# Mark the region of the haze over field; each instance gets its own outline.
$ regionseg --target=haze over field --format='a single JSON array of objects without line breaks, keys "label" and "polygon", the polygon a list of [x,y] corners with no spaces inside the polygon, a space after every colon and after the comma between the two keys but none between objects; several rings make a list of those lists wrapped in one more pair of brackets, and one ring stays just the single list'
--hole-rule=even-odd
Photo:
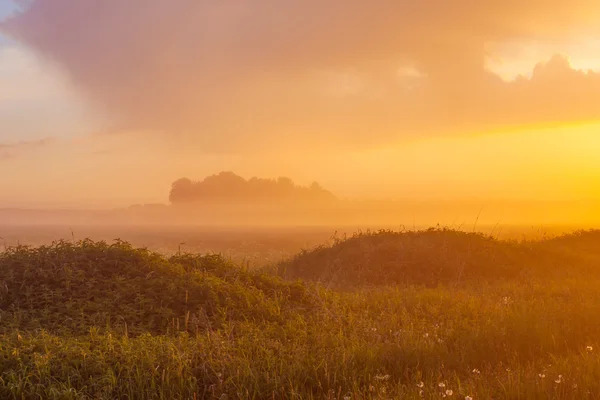
[{"label": "haze over field", "polygon": [[369,400],[384,399],[545,400],[600,399],[600,0],[0,0],[0,399],[194,399],[288,399]]},{"label": "haze over field", "polygon": [[[232,0],[222,2],[185,0],[175,5],[161,0],[132,1],[106,0],[99,2],[59,0],[0,1],[0,207],[103,209],[148,203],[168,204],[171,184],[184,176],[197,181],[220,171],[233,171],[246,179],[289,177],[302,187],[316,181],[342,201],[402,200],[388,210],[395,223],[475,220],[482,206],[487,223],[561,223],[592,224],[600,221],[600,136],[600,3],[591,0],[518,2],[512,1],[429,0],[420,2],[306,1],[298,3]],[[363,204],[356,213],[382,207]]]}]

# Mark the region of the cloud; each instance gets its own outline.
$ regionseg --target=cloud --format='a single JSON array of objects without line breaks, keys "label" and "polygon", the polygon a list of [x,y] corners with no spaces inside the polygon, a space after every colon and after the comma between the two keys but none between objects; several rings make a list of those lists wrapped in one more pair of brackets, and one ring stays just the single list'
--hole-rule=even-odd
[{"label": "cloud", "polygon": [[102,110],[107,110],[120,126],[148,132],[163,132],[185,136],[207,149],[230,148],[237,145],[238,150],[295,143],[347,146],[375,143],[411,134],[446,134],[481,131],[530,124],[600,119],[600,79],[597,73],[577,71],[560,55],[538,66],[531,77],[506,82],[485,68],[490,52],[508,42],[554,41],[599,35],[600,2],[593,0],[534,0],[526,2],[514,0],[425,0],[419,1],[305,0],[299,3],[270,0],[182,0],[176,4],[162,0],[102,1],[37,0],[24,12],[3,23],[0,29],[63,68],[84,96]]}]

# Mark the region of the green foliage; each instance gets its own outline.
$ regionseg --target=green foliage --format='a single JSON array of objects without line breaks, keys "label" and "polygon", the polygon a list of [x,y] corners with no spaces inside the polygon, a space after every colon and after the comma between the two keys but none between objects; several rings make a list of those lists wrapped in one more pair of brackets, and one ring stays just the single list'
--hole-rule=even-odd
[{"label": "green foliage", "polygon": [[284,321],[292,311],[310,309],[311,303],[304,293],[302,284],[284,282],[271,276],[252,274],[241,270],[217,255],[194,256],[180,255],[168,259],[144,249],[135,249],[120,240],[112,244],[86,240],[75,244],[62,242],[33,249],[23,246],[10,249],[0,256],[0,332],[10,329],[43,329],[53,333],[86,333],[90,327],[102,327],[127,332],[134,335],[146,332],[161,334],[178,331],[195,332],[219,327],[228,320],[253,320],[259,323]]},{"label": "green foliage", "polygon": [[[502,243],[477,235],[437,231],[408,234],[381,233],[358,236],[317,251],[325,254],[335,248],[346,261],[367,253],[374,264],[379,251],[403,244],[405,259],[411,254],[422,263],[400,263],[407,283],[368,289],[352,284],[353,291],[335,291],[310,283],[289,282],[265,273],[246,271],[215,255],[179,254],[169,258],[118,241],[113,244],[85,241],[34,248],[16,247],[0,255],[0,399],[223,399],[227,398],[324,399],[450,398],[497,399],[594,399],[600,397],[600,275],[590,267],[565,269],[564,260],[576,261],[570,251],[543,243]],[[453,272],[439,271],[441,266],[452,268],[468,250],[461,284],[456,286]],[[523,265],[532,264],[529,275],[523,273]],[[392,269],[391,255],[381,255]],[[486,252],[492,266],[484,265]],[[360,278],[379,283],[365,274]],[[377,266],[370,273],[381,273]]]},{"label": "green foliage", "polygon": [[475,281],[480,283],[516,279],[526,280],[539,277],[564,276],[566,266],[571,271],[575,268],[581,269],[588,265],[582,258],[573,253],[558,252],[538,245],[497,240],[479,233],[469,233],[446,229],[430,229],[425,231],[396,232],[386,231],[360,233],[348,238],[334,240],[333,244],[304,251],[278,266],[278,273],[287,278],[317,281],[333,288],[349,288],[406,284],[433,286],[440,284],[459,284]]}]

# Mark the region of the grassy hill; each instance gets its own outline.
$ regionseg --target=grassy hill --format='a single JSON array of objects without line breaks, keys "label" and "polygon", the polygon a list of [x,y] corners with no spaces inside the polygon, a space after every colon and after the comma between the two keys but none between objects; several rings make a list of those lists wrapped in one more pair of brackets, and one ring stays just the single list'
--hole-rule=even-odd
[{"label": "grassy hill", "polygon": [[228,320],[246,320],[261,323],[273,322],[282,323],[290,314],[310,309],[312,305],[302,284],[288,283],[264,274],[252,274],[239,268],[217,255],[179,255],[167,258],[144,249],[134,249],[129,244],[119,241],[111,245],[86,240],[75,244],[62,241],[50,246],[34,248],[15,247],[0,255],[0,317],[3,322],[0,332],[10,329],[43,329],[49,332],[76,334],[87,333],[92,326],[118,330],[132,334],[146,333],[161,334],[186,331],[192,333],[207,328],[218,328]]},{"label": "grassy hill", "polygon": [[303,251],[291,259],[279,264],[278,269],[279,274],[289,279],[302,279],[320,282],[329,287],[336,288],[376,287],[388,285],[409,284],[431,286],[442,284],[463,284],[471,282],[483,283],[504,280],[524,280],[553,277],[563,278],[589,267],[589,261],[580,256],[588,252],[566,251],[566,247],[557,245],[563,242],[585,247],[585,251],[594,247],[589,242],[600,244],[600,236],[594,232],[582,233],[572,237],[557,238],[547,243],[518,242],[500,241],[479,233],[468,233],[446,229],[431,229],[424,231],[394,232],[386,231],[359,233],[349,238],[339,239],[330,244]]},{"label": "grassy hill", "polygon": [[17,247],[0,254],[0,398],[13,399],[223,399],[227,398],[370,399],[406,398],[541,399],[594,399],[600,396],[600,273],[591,254],[598,237],[593,231],[536,243],[504,243],[480,235],[441,230],[420,232],[363,234],[303,253],[281,267],[288,278],[304,278],[300,282],[257,271],[247,271],[218,256],[182,254],[168,258],[121,242],[63,242],[37,248]]}]

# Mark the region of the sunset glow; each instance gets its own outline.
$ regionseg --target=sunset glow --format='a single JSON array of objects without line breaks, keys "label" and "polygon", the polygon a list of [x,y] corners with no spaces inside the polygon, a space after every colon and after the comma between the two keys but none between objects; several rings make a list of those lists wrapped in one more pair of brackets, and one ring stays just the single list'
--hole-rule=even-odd
[{"label": "sunset glow", "polygon": [[304,2],[293,6],[233,1],[215,3],[187,1],[177,9],[157,0],[141,4],[113,0],[95,4],[62,0],[39,0],[23,10],[7,0],[0,2],[0,163],[6,173],[0,174],[0,207],[27,205],[38,207],[110,207],[141,203],[165,203],[171,182],[182,176],[202,177],[227,169],[247,176],[289,176],[302,185],[317,180],[343,199],[477,199],[488,200],[600,201],[600,127],[600,3],[586,0],[523,3],[459,1],[450,8],[438,0],[371,5],[361,2]]}]

